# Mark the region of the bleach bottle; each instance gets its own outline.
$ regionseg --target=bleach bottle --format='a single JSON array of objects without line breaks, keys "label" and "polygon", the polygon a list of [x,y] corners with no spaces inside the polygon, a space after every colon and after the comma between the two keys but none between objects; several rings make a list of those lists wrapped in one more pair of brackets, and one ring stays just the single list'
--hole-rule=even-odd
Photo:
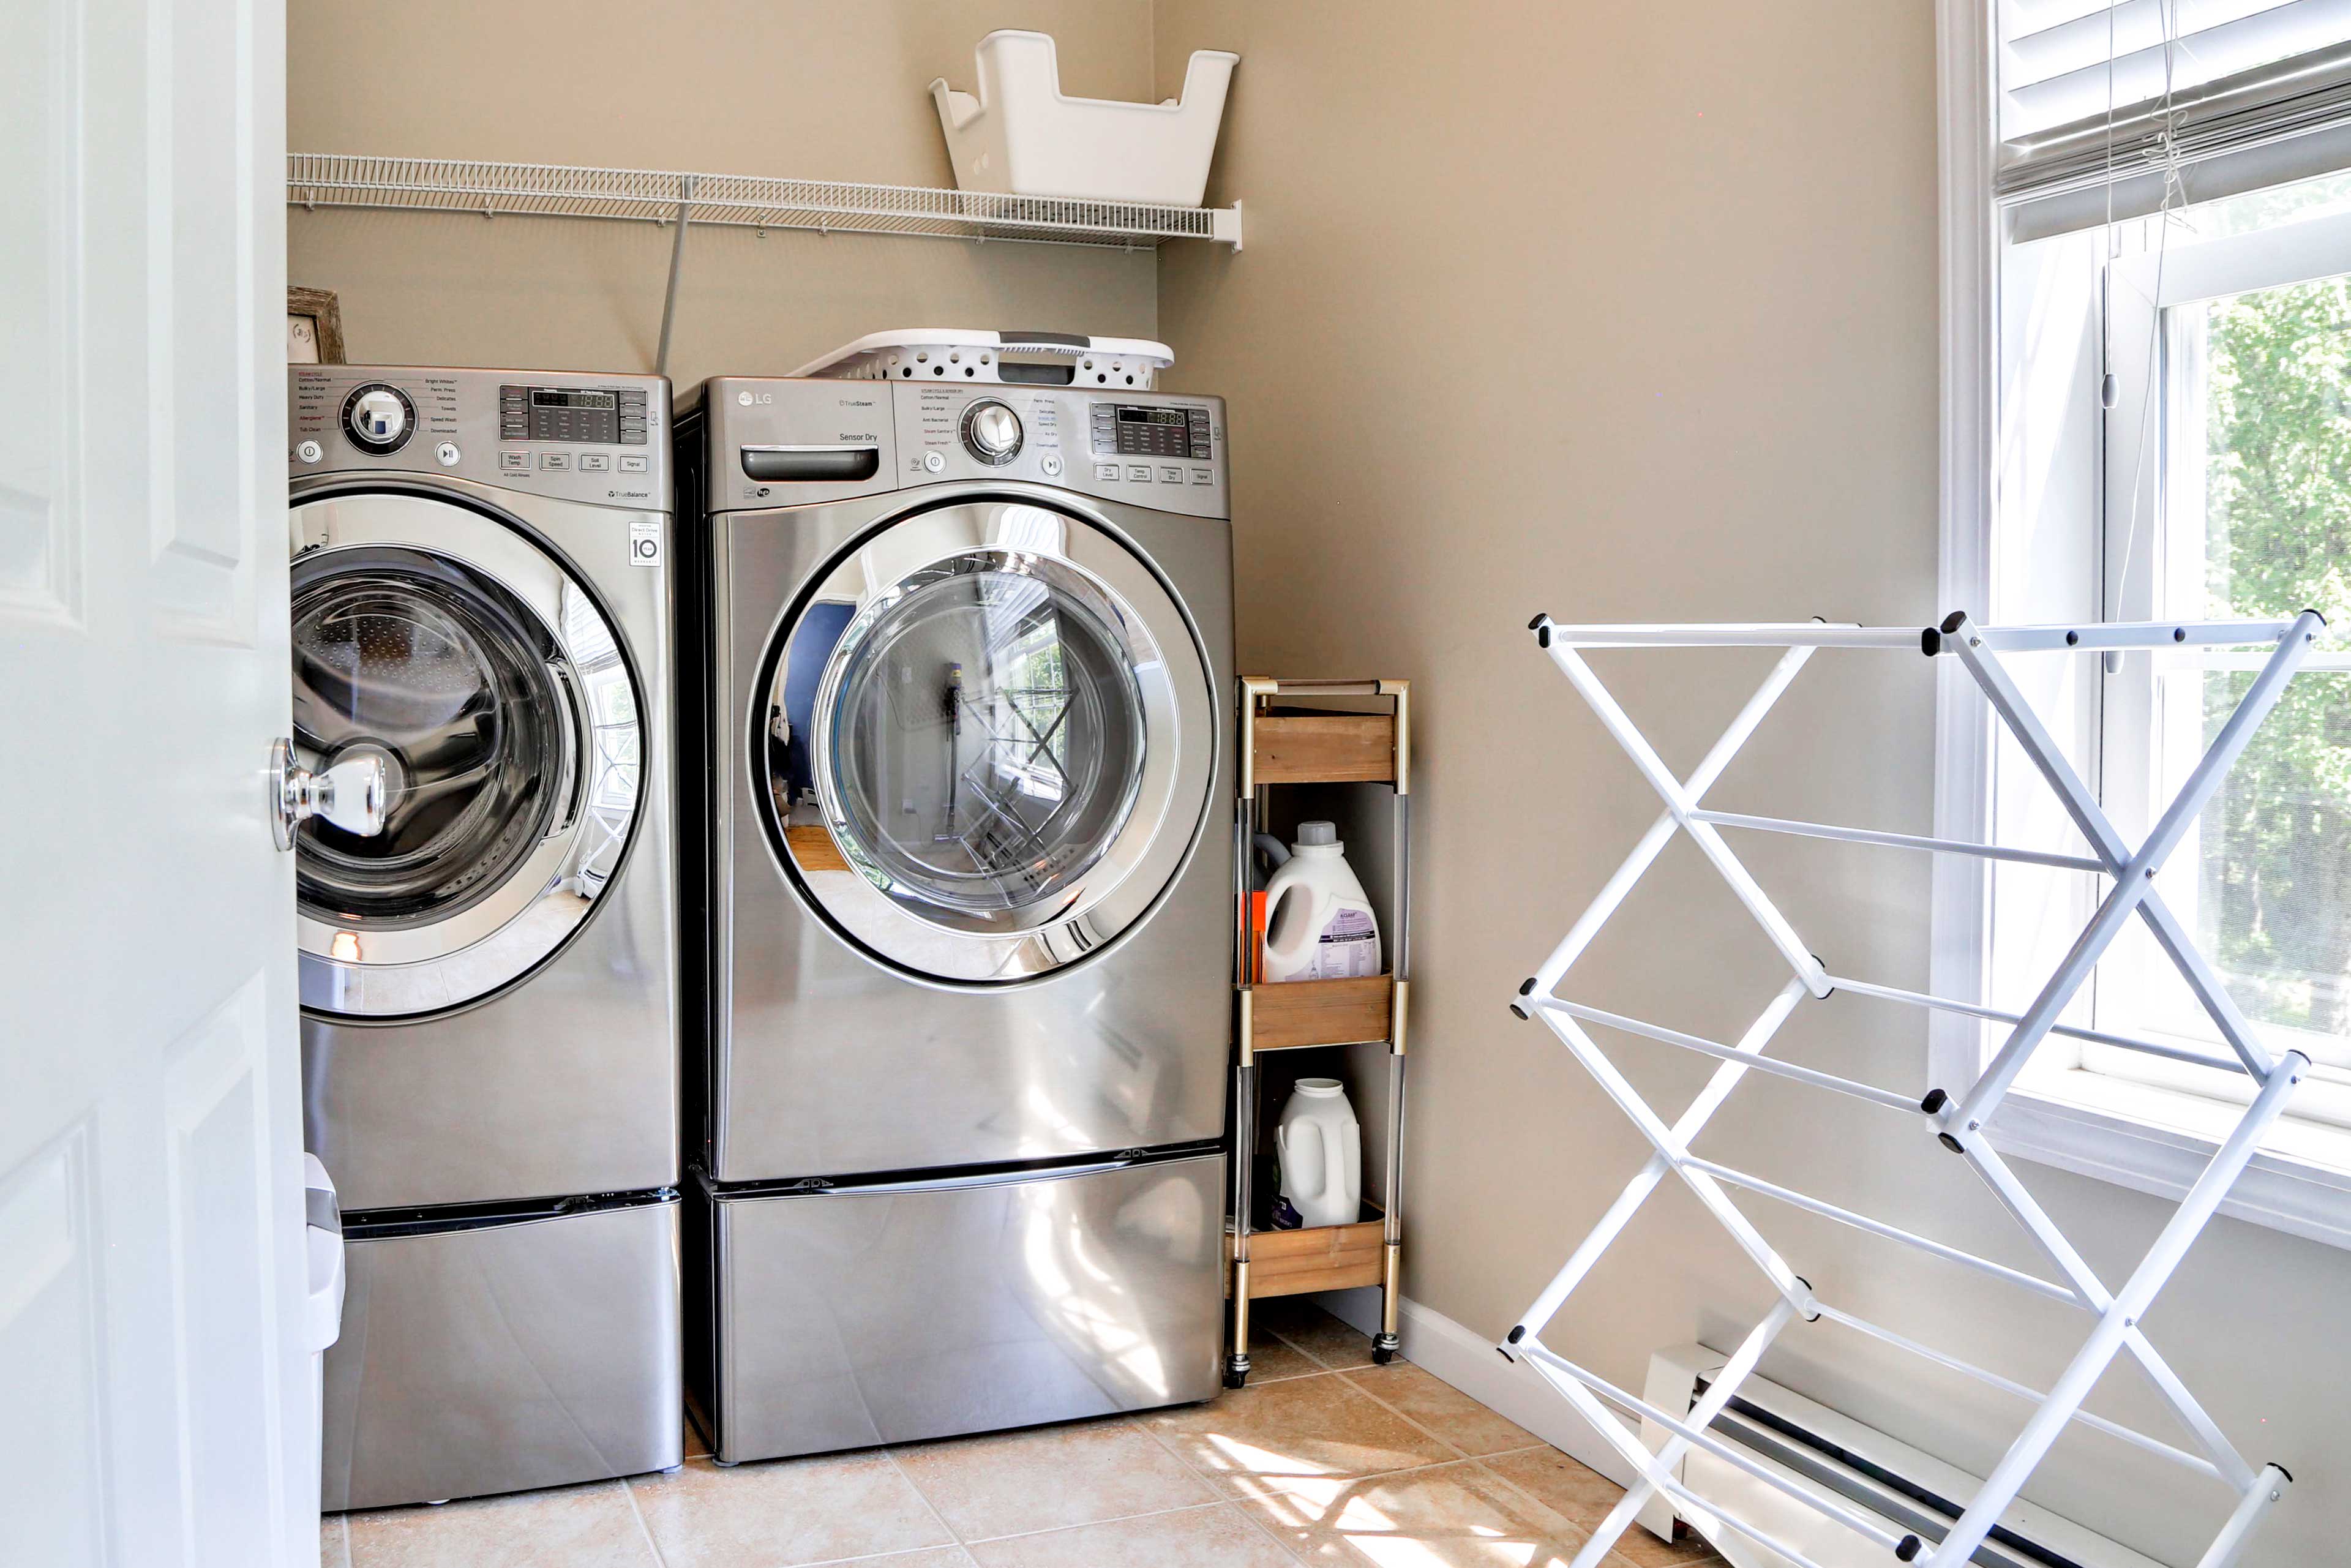
[{"label": "bleach bottle", "polygon": [[1276,1127],[1280,1190],[1272,1215],[1272,1228],[1318,1228],[1355,1223],[1362,1218],[1360,1125],[1339,1080],[1332,1078],[1299,1078]]},{"label": "bleach bottle", "polygon": [[1360,882],[1347,862],[1332,821],[1301,821],[1290,857],[1276,870],[1267,884],[1263,977],[1267,983],[1374,977],[1384,971],[1376,918]]}]

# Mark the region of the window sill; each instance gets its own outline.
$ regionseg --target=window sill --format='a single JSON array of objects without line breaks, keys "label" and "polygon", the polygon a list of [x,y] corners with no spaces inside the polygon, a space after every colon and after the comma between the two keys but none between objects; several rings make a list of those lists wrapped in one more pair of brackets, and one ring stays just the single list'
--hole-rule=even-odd
[{"label": "window sill", "polygon": [[[2020,1083],[1991,1120],[1991,1140],[2001,1154],[2103,1179],[2128,1188],[2176,1200],[2183,1197],[2217,1149],[2220,1129],[2234,1122],[2239,1108],[2076,1069],[2039,1073],[2030,1087]],[[2220,1207],[2221,1214],[2326,1245],[2351,1249],[2351,1131],[2317,1123],[2282,1119]]]}]

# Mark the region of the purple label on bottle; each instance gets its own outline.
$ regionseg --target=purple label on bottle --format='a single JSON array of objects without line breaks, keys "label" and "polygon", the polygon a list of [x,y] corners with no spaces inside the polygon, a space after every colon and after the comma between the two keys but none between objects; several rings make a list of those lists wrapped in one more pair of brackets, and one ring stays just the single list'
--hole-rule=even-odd
[{"label": "purple label on bottle", "polygon": [[1375,922],[1368,910],[1343,909],[1335,913],[1324,927],[1320,937],[1314,972],[1319,978],[1368,977],[1377,974],[1377,935]]}]

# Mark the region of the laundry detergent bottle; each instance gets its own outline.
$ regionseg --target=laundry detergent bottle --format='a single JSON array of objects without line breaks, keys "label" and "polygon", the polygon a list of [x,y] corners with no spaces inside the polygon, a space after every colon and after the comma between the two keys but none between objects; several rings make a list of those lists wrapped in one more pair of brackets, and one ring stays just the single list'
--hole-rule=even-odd
[{"label": "laundry detergent bottle", "polygon": [[1273,1211],[1273,1228],[1313,1228],[1354,1223],[1362,1217],[1361,1128],[1339,1079],[1302,1078],[1297,1081],[1278,1124],[1277,1145],[1280,1171],[1280,1198]]},{"label": "laundry detergent bottle", "polygon": [[1301,821],[1290,858],[1273,872],[1265,891],[1266,926],[1263,979],[1272,982],[1377,977],[1384,970],[1377,921],[1361,883],[1348,864],[1332,821]]}]

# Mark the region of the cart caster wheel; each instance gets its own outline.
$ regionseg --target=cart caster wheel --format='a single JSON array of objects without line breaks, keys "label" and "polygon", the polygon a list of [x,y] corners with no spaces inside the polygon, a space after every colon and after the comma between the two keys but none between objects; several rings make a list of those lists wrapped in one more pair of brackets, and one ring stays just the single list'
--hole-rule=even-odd
[{"label": "cart caster wheel", "polygon": [[1228,1369],[1223,1375],[1222,1381],[1224,1388],[1230,1390],[1238,1390],[1244,1387],[1249,1375],[1246,1371],[1235,1371]]},{"label": "cart caster wheel", "polygon": [[1398,1353],[1396,1349],[1390,1347],[1375,1347],[1373,1352],[1373,1358],[1375,1364],[1385,1365],[1394,1362]]}]

